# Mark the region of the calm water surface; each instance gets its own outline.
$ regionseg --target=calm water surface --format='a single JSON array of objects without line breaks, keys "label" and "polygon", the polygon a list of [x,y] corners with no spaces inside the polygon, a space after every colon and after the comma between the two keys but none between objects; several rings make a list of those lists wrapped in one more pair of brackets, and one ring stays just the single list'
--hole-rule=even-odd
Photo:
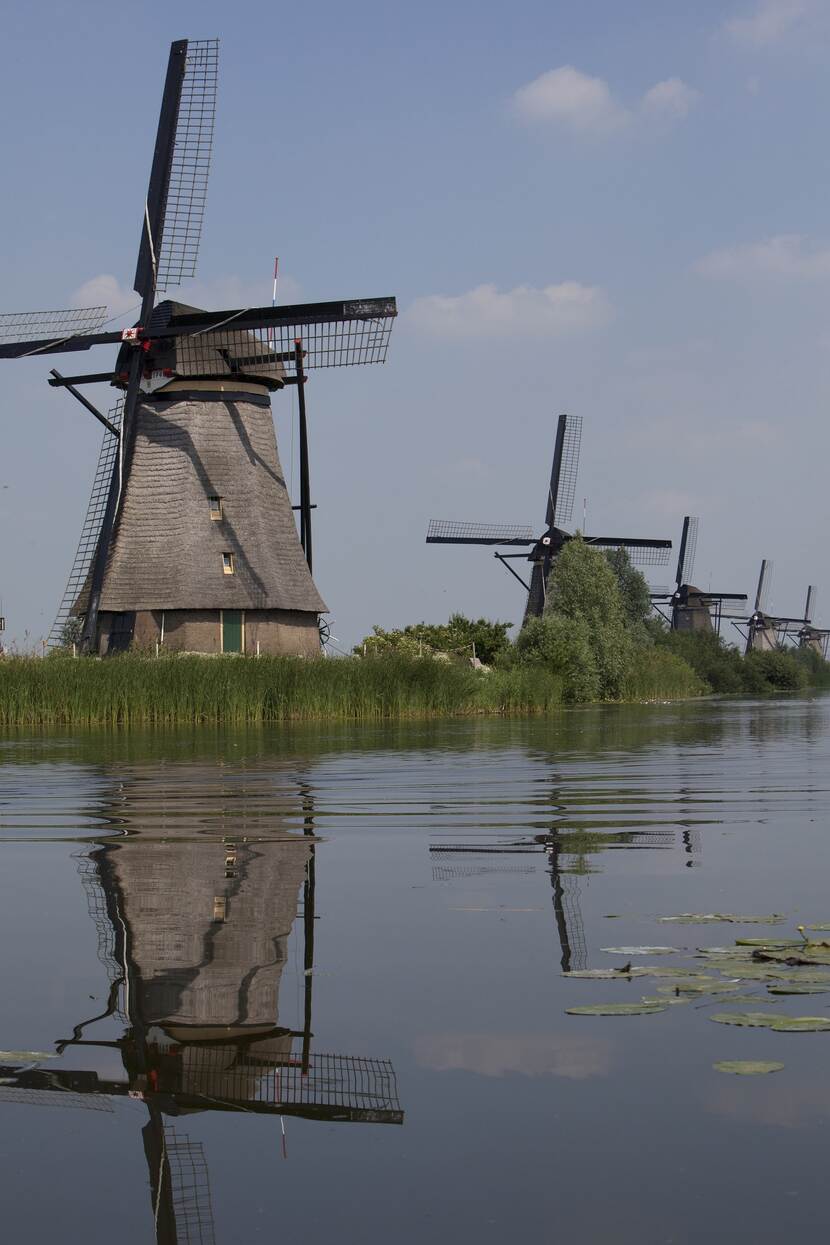
[{"label": "calm water surface", "polygon": [[[552,1242],[773,1242],[816,1234],[826,1218],[826,1142],[830,1103],[830,1033],[785,1034],[713,1024],[708,997],[651,1015],[600,1018],[566,1015],[568,1006],[653,996],[660,979],[600,981],[565,978],[563,970],[620,966],[608,946],[670,944],[680,950],[658,962],[689,966],[696,946],[727,945],[766,926],[660,924],[658,916],[686,912],[785,913],[787,934],[799,923],[830,922],[830,699],[576,710],[551,720],[241,732],[0,735],[0,1220],[6,1242],[309,1242]],[[764,1078],[729,1077],[712,1070],[715,1060],[781,1059],[785,1071]],[[829,994],[778,1000],[782,1014],[830,1015]]]}]

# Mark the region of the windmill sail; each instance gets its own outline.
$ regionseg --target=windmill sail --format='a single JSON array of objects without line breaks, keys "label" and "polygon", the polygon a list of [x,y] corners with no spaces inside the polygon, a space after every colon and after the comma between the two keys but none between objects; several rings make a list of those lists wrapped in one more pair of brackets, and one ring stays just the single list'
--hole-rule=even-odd
[{"label": "windmill sail", "polygon": [[[103,436],[93,483],[79,541],[62,599],[47,641],[49,647],[60,646],[64,641],[65,629],[75,612],[75,606],[85,587],[94,555],[97,547],[111,483],[116,466],[120,442],[107,431]],[[120,430],[123,409],[123,398],[108,413],[108,418]]]},{"label": "windmill sail", "polygon": [[178,40],[171,45],[145,207],[134,287],[147,303],[156,293],[195,274],[205,206],[213,137],[218,68],[218,39],[200,41]]},{"label": "windmill sail", "polygon": [[693,516],[685,516],[683,526],[676,576],[676,583],[678,588],[690,582],[692,577],[697,544],[699,520]]},{"label": "windmill sail", "polygon": [[530,545],[536,542],[532,527],[522,525],[490,524],[434,519],[429,521],[426,543],[471,544],[494,545]]},{"label": "windmill sail", "polygon": [[62,337],[97,333],[105,321],[107,309],[104,305],[95,307],[45,311],[17,312],[0,314],[0,343],[13,344],[39,339],[58,341]]},{"label": "windmill sail", "polygon": [[772,575],[773,565],[769,559],[762,560],[758,583],[754,608],[756,612],[764,612],[766,608],[771,580]]},{"label": "windmill sail", "polygon": [[549,528],[555,523],[568,523],[572,516],[581,444],[582,420],[580,416],[561,414],[558,420],[553,462],[546,509],[546,524]]}]

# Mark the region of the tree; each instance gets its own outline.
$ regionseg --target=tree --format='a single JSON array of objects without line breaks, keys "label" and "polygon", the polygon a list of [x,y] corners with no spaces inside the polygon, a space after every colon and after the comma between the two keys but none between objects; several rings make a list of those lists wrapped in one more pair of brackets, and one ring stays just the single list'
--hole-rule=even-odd
[{"label": "tree", "polygon": [[373,627],[373,632],[354,648],[354,652],[378,655],[393,652],[415,656],[429,656],[437,652],[465,658],[475,656],[485,664],[491,664],[497,656],[509,648],[508,632],[513,624],[485,619],[470,620],[460,613],[452,614],[447,624],[428,624],[423,622],[388,632],[377,626]]},{"label": "tree", "polygon": [[84,618],[74,615],[70,615],[64,623],[61,629],[60,636],[60,646],[67,648],[71,648],[73,644],[79,643],[82,635]]},{"label": "tree", "polygon": [[617,699],[621,694],[632,663],[632,641],[627,631],[624,604],[617,577],[603,554],[592,549],[579,536],[567,543],[555,561],[548,580],[544,617],[560,616],[583,623],[587,629],[588,640],[598,669],[601,696],[606,699]]},{"label": "tree", "polygon": [[648,638],[645,624],[651,612],[651,599],[649,586],[643,574],[632,565],[627,549],[620,547],[605,552],[605,557],[617,579],[627,626],[636,640],[646,642]]},{"label": "tree", "polygon": [[531,618],[525,624],[517,638],[514,648],[516,662],[521,665],[543,664],[562,678],[563,698],[568,704],[594,700],[599,697],[601,686],[600,674],[587,623],[581,619],[574,619],[559,615],[548,615],[542,618]]}]

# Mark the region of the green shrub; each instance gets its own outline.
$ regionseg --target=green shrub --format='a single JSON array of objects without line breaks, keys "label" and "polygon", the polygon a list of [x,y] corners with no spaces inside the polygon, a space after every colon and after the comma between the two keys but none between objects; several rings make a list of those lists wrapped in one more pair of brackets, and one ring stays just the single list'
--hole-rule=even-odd
[{"label": "green shrub", "polygon": [[664,627],[657,631],[652,631],[657,644],[683,659],[708,686],[709,690],[719,693],[736,693],[746,690],[746,682],[743,657],[736,648],[727,646],[714,631],[678,632]]},{"label": "green shrub", "polygon": [[377,625],[353,650],[355,654],[370,656],[384,655],[395,652],[411,656],[428,656],[434,653],[444,653],[464,658],[475,656],[485,664],[491,664],[510,647],[508,633],[512,623],[482,619],[472,620],[459,613],[454,613],[446,624],[428,624],[424,622],[410,625],[402,629],[386,631]]},{"label": "green shrub", "polygon": [[636,701],[675,698],[686,698],[700,695],[709,690],[707,686],[683,658],[664,648],[643,645],[635,650],[633,662],[625,683],[625,699]]},{"label": "green shrub", "polygon": [[514,648],[516,662],[520,667],[539,666],[554,674],[560,682],[562,698],[567,703],[591,701],[600,698],[601,684],[599,668],[592,646],[588,626],[583,620],[557,615],[547,615],[542,618],[529,618],[517,638]]},{"label": "green shrub", "polygon": [[749,652],[744,659],[745,688],[748,692],[759,693],[774,691],[796,691],[804,689],[808,684],[808,672],[804,663],[799,661],[794,652],[778,650]]}]

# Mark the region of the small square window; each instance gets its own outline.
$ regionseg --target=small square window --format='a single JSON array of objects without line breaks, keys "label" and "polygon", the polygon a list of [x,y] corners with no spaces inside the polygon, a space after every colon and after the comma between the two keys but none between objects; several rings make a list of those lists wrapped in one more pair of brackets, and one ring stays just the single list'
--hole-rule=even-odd
[{"label": "small square window", "polygon": [[227,575],[232,575],[235,573],[234,562],[234,555],[230,552],[223,552],[222,557],[223,572]]},{"label": "small square window", "polygon": [[223,516],[222,498],[218,496],[211,496],[208,498],[209,508],[209,512],[211,520],[221,520]]}]

